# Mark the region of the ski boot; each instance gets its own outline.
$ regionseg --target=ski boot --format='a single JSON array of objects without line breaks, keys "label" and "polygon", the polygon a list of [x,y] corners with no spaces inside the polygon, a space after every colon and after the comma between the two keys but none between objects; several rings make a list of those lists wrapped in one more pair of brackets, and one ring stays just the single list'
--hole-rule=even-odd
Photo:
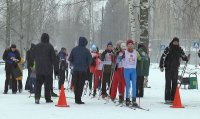
[{"label": "ski boot", "polygon": [[123,95],[122,97],[120,94],[119,99],[119,103],[123,103],[124,101]]},{"label": "ski boot", "polygon": [[40,104],[40,99],[35,99],[35,104]]},{"label": "ski boot", "polygon": [[104,99],[109,96],[108,95],[107,93],[106,93],[104,94],[102,94],[102,98]]},{"label": "ski boot", "polygon": [[97,96],[96,95],[96,90],[94,90],[93,93],[93,97]]},{"label": "ski boot", "polygon": [[131,103],[129,98],[126,98],[126,106],[129,106]]},{"label": "ski boot", "polygon": [[132,97],[132,106],[134,107],[138,107],[138,104],[136,102],[136,97]]},{"label": "ski boot", "polygon": [[58,95],[52,91],[51,94],[52,97],[58,97]]}]

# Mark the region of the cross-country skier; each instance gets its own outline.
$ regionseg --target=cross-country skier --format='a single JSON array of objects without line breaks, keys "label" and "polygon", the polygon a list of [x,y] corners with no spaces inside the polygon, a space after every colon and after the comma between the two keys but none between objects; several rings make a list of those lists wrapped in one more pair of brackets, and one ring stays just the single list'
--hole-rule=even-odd
[{"label": "cross-country skier", "polygon": [[107,45],[107,49],[102,53],[101,57],[101,61],[103,61],[103,71],[102,86],[102,98],[104,98],[108,96],[107,92],[106,91],[106,84],[108,84],[108,88],[110,88],[110,84],[112,76],[112,69],[113,71],[112,67],[113,69],[114,57],[113,46],[112,42],[109,42]]},{"label": "cross-country skier", "polygon": [[132,84],[132,106],[138,106],[138,104],[136,102],[136,72],[137,60],[141,60],[141,57],[137,51],[137,50],[134,49],[134,41],[132,40],[128,40],[127,43],[127,50],[125,50],[124,57],[124,75],[126,83],[126,105],[129,106],[131,102],[130,101],[130,81]]},{"label": "cross-country skier", "polygon": [[113,75],[111,90],[111,100],[113,100],[114,101],[116,97],[117,90],[118,88],[119,96],[119,103],[123,103],[124,101],[125,84],[124,73],[124,63],[122,59],[122,57],[124,53],[124,52],[126,49],[126,43],[121,43],[117,45],[121,45],[120,46],[115,54],[116,54],[116,64],[115,71]]}]

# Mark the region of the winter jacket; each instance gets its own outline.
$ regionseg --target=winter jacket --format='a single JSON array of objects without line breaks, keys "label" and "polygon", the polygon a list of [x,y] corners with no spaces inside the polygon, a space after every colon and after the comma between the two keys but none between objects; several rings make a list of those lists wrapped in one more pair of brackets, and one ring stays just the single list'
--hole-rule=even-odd
[{"label": "winter jacket", "polygon": [[188,59],[183,50],[180,46],[176,46],[178,47],[175,49],[173,49],[173,46],[172,41],[169,46],[165,48],[164,52],[161,57],[159,66],[160,68],[164,68],[165,66],[165,69],[174,70],[178,70],[178,69],[180,65],[180,60],[182,57],[182,60],[187,61],[188,61]]},{"label": "winter jacket", "polygon": [[136,67],[137,71],[137,76],[148,76],[149,74],[150,59],[148,55],[145,51],[143,47],[142,47],[138,49],[138,53],[139,53],[141,57],[142,55],[142,59],[137,61],[137,69]]},{"label": "winter jacket", "polygon": [[26,55],[27,67],[28,68],[32,67],[34,62],[32,55],[31,55],[33,51],[35,45],[33,44],[31,44],[31,48],[27,51]]},{"label": "winter jacket", "polygon": [[[17,67],[17,63],[21,61],[19,60],[21,60],[19,51],[17,50],[13,52],[11,49],[12,48],[9,48],[5,50],[3,55],[3,59],[5,62],[5,70],[11,70],[15,67]],[[19,61],[16,62],[14,61],[10,58],[13,57]]]},{"label": "winter jacket", "polygon": [[35,66],[36,70],[36,74],[43,75],[53,75],[53,68],[57,71],[55,72],[59,72],[59,67],[57,63],[56,56],[53,46],[49,43],[49,39],[45,38],[42,37],[41,39],[41,43],[37,44],[34,48],[33,53],[33,60],[37,65]]},{"label": "winter jacket", "polygon": [[[102,60],[104,64],[103,67],[103,72],[105,73],[109,73],[114,71],[115,69],[115,61],[114,63],[115,59],[115,55],[113,51],[108,51],[106,48],[106,50],[102,52],[101,57],[101,62]],[[111,54],[111,65],[105,64],[106,60],[106,54],[109,53]]]},{"label": "winter jacket", "polygon": [[22,76],[17,77],[16,79],[18,80],[22,80],[23,76],[23,67],[22,67],[25,61],[24,62],[24,58],[21,58],[21,60],[18,64],[18,66],[21,72],[22,72]]},{"label": "winter jacket", "polygon": [[86,38],[82,37],[79,38],[78,46],[77,46],[74,48],[72,50],[70,54],[69,59],[70,62],[73,66],[73,71],[87,72],[88,69],[90,64],[92,63],[92,57],[90,52],[86,47],[86,46],[88,42]]},{"label": "winter jacket", "polygon": [[59,64],[59,69],[66,70],[68,66],[67,59],[68,54],[64,53],[66,52],[60,51],[57,56]]}]

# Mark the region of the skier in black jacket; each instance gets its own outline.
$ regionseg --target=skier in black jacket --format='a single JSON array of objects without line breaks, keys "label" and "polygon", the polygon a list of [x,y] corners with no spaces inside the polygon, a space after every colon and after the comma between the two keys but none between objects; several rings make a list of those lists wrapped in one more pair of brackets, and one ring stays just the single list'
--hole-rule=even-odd
[{"label": "skier in black jacket", "polygon": [[56,55],[53,47],[49,42],[49,36],[47,33],[43,33],[41,37],[41,43],[37,44],[34,49],[33,58],[36,64],[35,63],[36,71],[36,77],[35,102],[37,104],[39,104],[39,102],[41,94],[41,88],[44,82],[45,86],[45,99],[47,103],[53,102],[51,99],[51,92],[53,76],[53,66],[55,69],[56,74],[60,73],[59,72],[58,64],[56,62]]},{"label": "skier in black jacket", "polygon": [[160,65],[159,65],[161,72],[163,72],[165,67],[165,81],[166,79],[165,88],[165,103],[172,103],[174,99],[176,89],[177,85],[178,75],[178,69],[180,65],[180,58],[185,61],[188,61],[188,57],[185,54],[183,50],[180,46],[179,43],[179,39],[176,37],[175,36],[169,45],[169,46],[165,48],[164,52],[161,57],[160,61]]},{"label": "skier in black jacket", "polygon": [[16,68],[17,67],[17,63],[21,61],[19,60],[21,60],[19,51],[16,49],[16,45],[14,44],[12,44],[11,47],[5,50],[3,55],[3,59],[5,62],[5,64],[6,78],[5,83],[4,94],[7,94],[8,90],[8,86],[10,78],[12,77],[12,93],[15,94],[16,94],[17,90],[17,81],[14,77],[13,71],[15,67]]}]

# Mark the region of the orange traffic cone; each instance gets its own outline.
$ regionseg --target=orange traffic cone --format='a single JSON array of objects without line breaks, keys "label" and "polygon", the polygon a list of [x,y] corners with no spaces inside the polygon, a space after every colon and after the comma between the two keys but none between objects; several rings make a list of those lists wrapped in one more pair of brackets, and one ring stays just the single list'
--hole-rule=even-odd
[{"label": "orange traffic cone", "polygon": [[69,107],[69,105],[67,105],[66,97],[65,94],[64,89],[64,85],[62,85],[59,98],[58,103],[56,106],[59,107]]},{"label": "orange traffic cone", "polygon": [[184,108],[184,106],[182,105],[179,91],[179,87],[177,85],[175,96],[173,103],[173,105],[169,107],[174,108]]}]

